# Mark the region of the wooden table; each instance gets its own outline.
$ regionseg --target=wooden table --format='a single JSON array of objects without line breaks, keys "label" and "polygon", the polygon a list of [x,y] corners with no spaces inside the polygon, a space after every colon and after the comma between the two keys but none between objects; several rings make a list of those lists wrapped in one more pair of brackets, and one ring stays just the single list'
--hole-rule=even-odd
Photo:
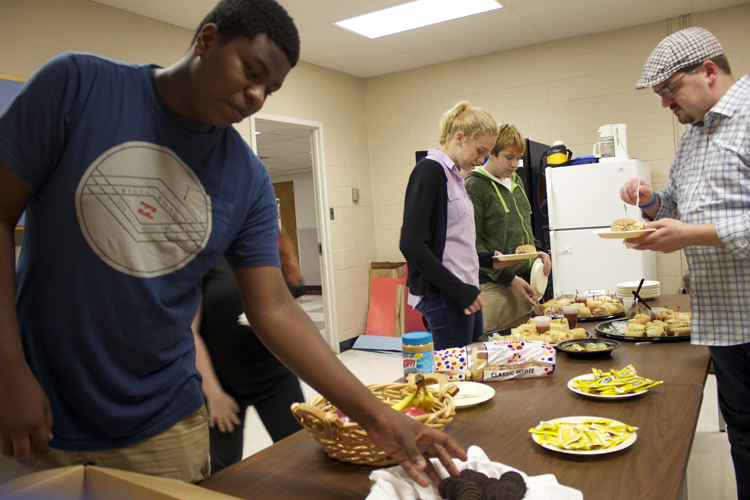
[{"label": "wooden table", "polygon": [[[480,445],[491,459],[517,468],[531,475],[554,473],[560,483],[581,490],[587,499],[675,499],[683,481],[696,427],[709,361],[708,349],[702,346],[691,346],[689,342],[641,343],[623,341],[610,357],[594,360],[574,359],[558,353],[556,371],[552,377],[511,380],[489,384],[497,390],[494,398],[486,403],[458,411],[454,421],[445,429],[461,446]],[[370,467],[347,464],[327,458],[322,449],[305,430],[300,432],[210,477],[201,484],[205,488],[246,499],[312,499],[329,498],[361,500],[368,495]],[[614,419],[639,427],[637,441],[629,448],[612,454],[593,456],[573,456],[547,450],[535,444],[527,431],[541,421],[568,416],[594,416]],[[632,363],[641,375],[665,382],[644,395],[620,400],[606,400],[584,397],[567,389],[566,384],[571,378],[590,372],[591,366],[603,369],[624,367]],[[665,295],[656,300],[654,306],[679,304],[681,310],[687,309],[688,295]],[[593,333],[596,323],[578,323]]]}]

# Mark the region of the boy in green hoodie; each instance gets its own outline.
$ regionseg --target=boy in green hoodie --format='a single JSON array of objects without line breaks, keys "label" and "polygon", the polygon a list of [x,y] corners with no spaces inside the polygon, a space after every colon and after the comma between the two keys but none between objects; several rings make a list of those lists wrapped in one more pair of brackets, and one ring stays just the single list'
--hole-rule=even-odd
[{"label": "boy in green hoodie", "polygon": [[[493,248],[505,254],[514,254],[518,245],[527,244],[540,245],[533,235],[530,216],[531,206],[526,196],[522,181],[515,172],[525,149],[525,140],[516,127],[503,123],[494,148],[485,165],[475,168],[466,178],[466,189],[474,205],[477,252],[484,252]],[[480,289],[486,301],[483,310],[484,332],[498,330],[532,311],[537,295],[529,284],[528,279],[534,259],[524,259],[511,267],[496,269],[480,268]],[[543,262],[545,275],[550,276],[551,262],[547,253],[542,253],[541,258]]]}]

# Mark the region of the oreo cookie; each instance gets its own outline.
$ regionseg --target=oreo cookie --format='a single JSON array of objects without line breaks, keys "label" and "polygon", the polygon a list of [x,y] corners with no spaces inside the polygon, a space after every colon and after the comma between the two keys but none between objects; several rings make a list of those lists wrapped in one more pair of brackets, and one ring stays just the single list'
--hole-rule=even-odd
[{"label": "oreo cookie", "polygon": [[464,482],[464,480],[458,477],[449,477],[442,480],[438,488],[440,494],[442,498],[452,500],[456,499],[456,490],[458,486]]},{"label": "oreo cookie", "polygon": [[480,487],[489,482],[494,480],[484,474],[470,469],[465,469],[460,472],[460,477],[465,480],[471,481],[479,485]]},{"label": "oreo cookie", "polygon": [[450,477],[441,481],[438,489],[442,498],[449,500],[521,500],[525,495],[527,488],[523,477],[516,472],[510,471],[505,473],[498,479],[491,478],[482,473],[470,469],[466,469],[460,472],[460,477]]},{"label": "oreo cookie", "polygon": [[477,484],[472,481],[468,480],[462,480],[461,483],[456,490],[456,495],[455,500],[485,500],[483,489]]}]

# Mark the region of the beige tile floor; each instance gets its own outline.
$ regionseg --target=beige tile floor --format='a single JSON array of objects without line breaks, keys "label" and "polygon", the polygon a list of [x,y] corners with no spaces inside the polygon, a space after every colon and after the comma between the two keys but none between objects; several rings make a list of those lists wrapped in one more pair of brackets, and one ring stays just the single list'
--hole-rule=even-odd
[{"label": "beige tile floor", "polygon": [[[737,498],[734,477],[734,472],[726,433],[719,432],[718,413],[715,376],[709,375],[705,386],[703,402],[689,461],[687,482],[688,496],[689,500],[729,500]],[[393,355],[349,350],[339,355],[339,359],[364,383],[386,383],[402,376],[400,355]],[[244,456],[249,456],[273,444],[253,408],[247,411]],[[303,382],[303,392],[307,402],[318,394]]]}]

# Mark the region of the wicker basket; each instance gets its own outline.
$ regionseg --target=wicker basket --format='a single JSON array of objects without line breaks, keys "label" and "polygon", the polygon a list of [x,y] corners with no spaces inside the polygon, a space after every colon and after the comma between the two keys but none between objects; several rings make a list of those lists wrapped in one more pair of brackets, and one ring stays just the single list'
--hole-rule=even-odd
[{"label": "wicker basket", "polygon": [[[343,423],[334,412],[336,408],[322,396],[318,396],[310,403],[294,403],[291,408],[292,412],[301,425],[310,432],[318,443],[322,446],[329,457],[342,461],[361,465],[380,466],[394,465],[398,463],[375,445],[369,438],[367,434],[357,423]],[[455,407],[453,397],[459,389],[439,374],[429,374],[425,376],[427,384],[439,383],[440,390],[428,388],[435,398],[435,404],[432,412],[414,418],[435,429],[442,430],[455,417]],[[408,383],[372,384],[367,386],[378,399],[391,406],[416,390],[414,378],[410,375]]]}]

